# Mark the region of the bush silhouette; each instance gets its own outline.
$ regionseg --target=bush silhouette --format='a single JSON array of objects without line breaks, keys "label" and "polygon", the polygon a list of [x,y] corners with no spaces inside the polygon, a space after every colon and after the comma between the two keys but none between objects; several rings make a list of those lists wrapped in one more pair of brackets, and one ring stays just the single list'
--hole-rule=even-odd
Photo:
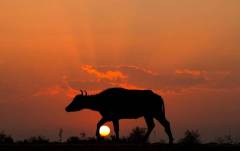
[{"label": "bush silhouette", "polygon": [[0,134],[0,144],[10,144],[14,143],[14,141],[12,137],[8,135],[7,135],[2,131]]},{"label": "bush silhouette", "polygon": [[67,143],[72,144],[77,144],[81,142],[81,139],[79,137],[75,136],[73,136],[69,137],[66,141]]},{"label": "bush silhouette", "polygon": [[183,138],[179,140],[179,143],[182,144],[201,144],[200,135],[198,130],[193,131],[195,130],[187,130],[185,133]]},{"label": "bush silhouette", "polygon": [[146,129],[144,128],[137,127],[133,129],[132,130],[132,131],[128,137],[127,139],[129,143],[141,143],[145,141],[145,137]]},{"label": "bush silhouette", "polygon": [[30,139],[26,139],[22,142],[29,144],[45,144],[49,143],[49,139],[46,138],[42,136],[34,136],[32,137],[28,138]]},{"label": "bush silhouette", "polygon": [[218,137],[216,140],[217,143],[220,144],[234,144],[234,143],[233,139],[231,135],[226,135],[223,137]]},{"label": "bush silhouette", "polygon": [[80,133],[80,137],[76,136],[70,136],[66,141],[67,144],[95,144],[97,142],[96,138],[92,137],[86,137],[86,134],[84,133]]}]

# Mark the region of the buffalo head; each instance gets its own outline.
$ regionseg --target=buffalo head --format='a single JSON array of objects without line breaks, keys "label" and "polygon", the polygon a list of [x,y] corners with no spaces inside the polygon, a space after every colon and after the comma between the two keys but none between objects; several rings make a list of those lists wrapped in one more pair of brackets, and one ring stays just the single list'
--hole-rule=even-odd
[{"label": "buffalo head", "polygon": [[[87,92],[85,91],[79,90],[81,91],[81,94],[77,95],[73,98],[73,101],[65,108],[66,112],[71,112],[78,111],[85,108],[85,103],[84,103],[87,98]],[[84,93],[85,92],[85,95]]]}]

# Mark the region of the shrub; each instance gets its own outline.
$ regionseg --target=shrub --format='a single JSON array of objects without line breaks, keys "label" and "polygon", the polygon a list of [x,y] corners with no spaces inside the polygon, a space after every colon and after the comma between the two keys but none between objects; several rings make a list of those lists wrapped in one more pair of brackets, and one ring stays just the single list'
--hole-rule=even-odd
[{"label": "shrub", "polygon": [[14,143],[14,141],[12,137],[8,135],[6,135],[3,131],[1,132],[0,133],[0,144],[10,144]]},{"label": "shrub", "polygon": [[45,144],[49,143],[49,139],[46,138],[42,136],[35,136],[31,137],[29,139],[25,139],[24,142],[24,143],[35,144]]},{"label": "shrub", "polygon": [[144,128],[137,127],[133,129],[132,130],[132,131],[128,137],[127,139],[129,143],[143,143],[145,141],[145,137],[146,129]]},{"label": "shrub", "polygon": [[201,144],[200,135],[198,130],[193,131],[195,130],[187,130],[185,133],[183,138],[179,140],[179,143],[182,144]]},{"label": "shrub", "polygon": [[73,136],[69,137],[66,141],[67,143],[72,144],[76,144],[81,142],[81,139],[79,137],[75,136]]},{"label": "shrub", "polygon": [[234,143],[233,139],[231,135],[226,135],[223,137],[218,137],[216,140],[217,143],[220,144],[233,144]]}]

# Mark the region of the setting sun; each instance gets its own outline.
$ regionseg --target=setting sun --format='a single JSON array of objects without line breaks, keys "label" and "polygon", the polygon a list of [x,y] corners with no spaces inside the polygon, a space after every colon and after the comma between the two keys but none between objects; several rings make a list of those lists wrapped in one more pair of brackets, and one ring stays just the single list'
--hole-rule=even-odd
[{"label": "setting sun", "polygon": [[105,137],[109,135],[110,133],[110,128],[108,126],[104,125],[103,127],[102,125],[99,131],[100,135],[103,137]]}]

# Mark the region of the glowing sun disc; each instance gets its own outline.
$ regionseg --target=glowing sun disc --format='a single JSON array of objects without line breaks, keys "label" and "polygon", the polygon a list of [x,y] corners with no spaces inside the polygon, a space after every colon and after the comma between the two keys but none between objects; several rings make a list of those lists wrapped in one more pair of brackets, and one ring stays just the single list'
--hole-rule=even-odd
[{"label": "glowing sun disc", "polygon": [[108,126],[104,125],[105,126],[101,126],[99,132],[102,137],[105,137],[109,135],[110,133],[110,128]]}]

